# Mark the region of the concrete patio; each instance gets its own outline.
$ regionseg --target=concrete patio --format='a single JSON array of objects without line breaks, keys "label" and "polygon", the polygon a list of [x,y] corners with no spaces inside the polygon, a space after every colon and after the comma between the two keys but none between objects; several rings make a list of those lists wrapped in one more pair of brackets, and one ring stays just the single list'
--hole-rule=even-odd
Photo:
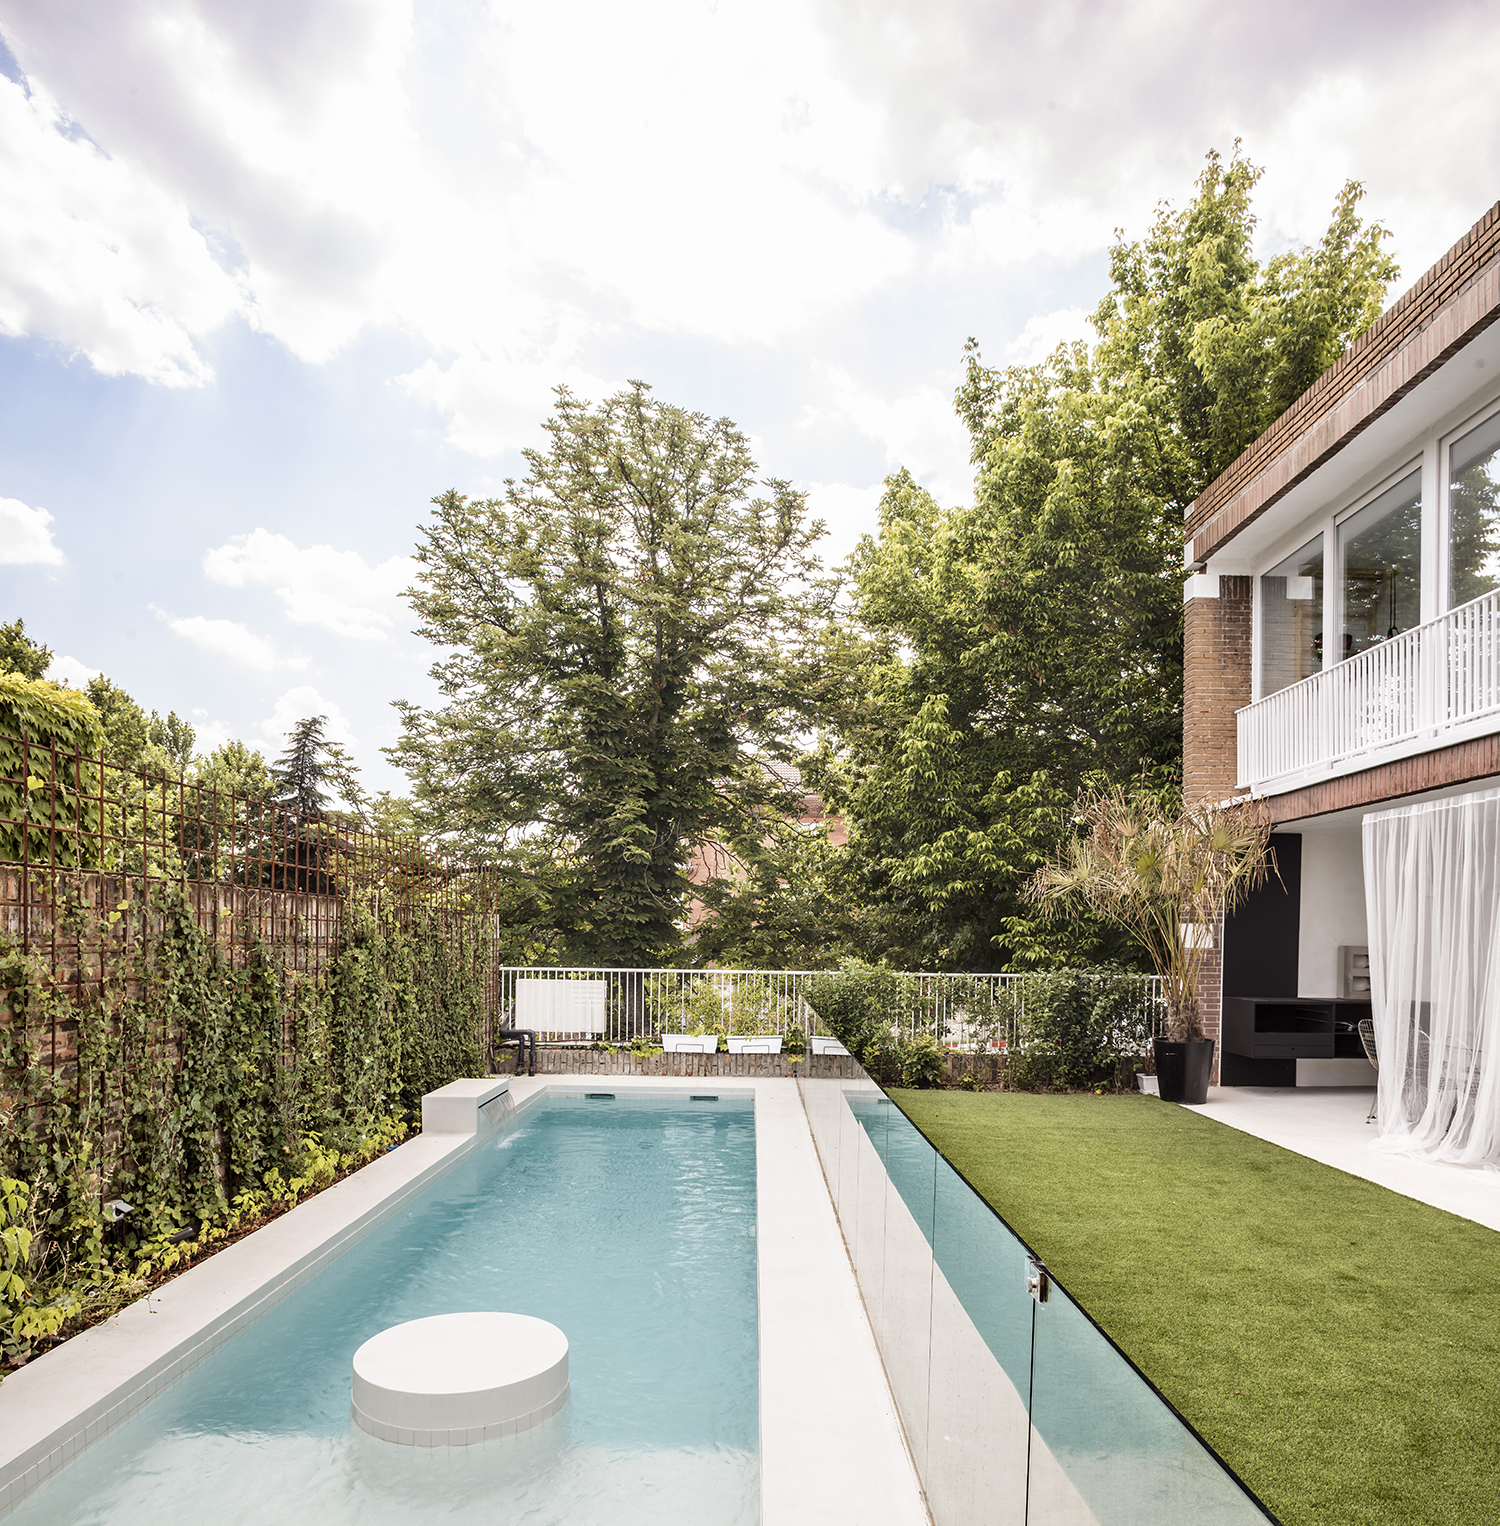
[{"label": "concrete patio", "polygon": [[1192,1110],[1234,1128],[1500,1232],[1500,1172],[1423,1161],[1372,1149],[1377,1127],[1365,1121],[1374,1097],[1373,1088],[1309,1088],[1213,1087],[1207,1103]]}]

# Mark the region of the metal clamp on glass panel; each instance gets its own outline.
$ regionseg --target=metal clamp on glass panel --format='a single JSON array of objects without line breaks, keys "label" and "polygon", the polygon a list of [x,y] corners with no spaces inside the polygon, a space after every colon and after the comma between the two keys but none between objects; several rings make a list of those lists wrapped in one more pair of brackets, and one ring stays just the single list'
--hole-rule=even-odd
[{"label": "metal clamp on glass panel", "polygon": [[1027,1264],[1027,1292],[1036,1302],[1044,1304],[1048,1301],[1050,1278],[1044,1264],[1034,1257],[1028,1257]]}]

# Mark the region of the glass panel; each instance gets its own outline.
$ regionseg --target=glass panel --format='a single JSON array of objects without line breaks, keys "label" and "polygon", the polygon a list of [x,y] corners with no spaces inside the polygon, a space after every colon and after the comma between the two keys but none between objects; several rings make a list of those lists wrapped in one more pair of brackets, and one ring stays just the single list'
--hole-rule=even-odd
[{"label": "glass panel", "polygon": [[1270,695],[1319,671],[1322,665],[1324,549],[1321,533],[1261,577],[1261,694]]},{"label": "glass panel", "polygon": [[[877,1089],[845,1089],[846,1113],[862,1133],[860,1243],[871,1238],[870,1221],[879,1213],[884,1250],[871,1285],[863,1268],[877,1259],[865,1252],[856,1259],[861,1288],[936,1526],[994,1526],[998,1523],[1048,1522],[1071,1526],[1244,1526],[1266,1519],[1254,1501],[1065,1294],[1054,1286],[1042,1305],[1028,1296],[1026,1248],[898,1110],[882,1100]],[[878,1170],[888,1178],[882,1213],[869,1207],[870,1177]]]},{"label": "glass panel", "polygon": [[1034,1427],[1031,1452],[1029,1519],[1033,1521],[1095,1521],[1104,1526],[1264,1526],[1266,1516],[1063,1292],[1053,1286],[1046,1304],[1036,1305],[1031,1413]]},{"label": "glass panel", "polygon": [[1025,1520],[1032,1305],[1026,1291],[1026,1255],[1023,1246],[940,1157],[936,1162],[934,1244],[937,1264],[932,1301],[932,1380],[929,1413],[929,1449],[932,1465],[925,1480],[935,1522],[987,1523]]},{"label": "glass panel", "polygon": [[1454,443],[1450,453],[1449,536],[1449,608],[1455,607],[1500,587],[1500,413]]},{"label": "glass panel", "polygon": [[1420,623],[1421,615],[1421,517],[1420,472],[1415,472],[1338,526],[1342,579],[1342,658],[1353,656]]},{"label": "glass panel", "polygon": [[936,1153],[895,1106],[876,1095],[852,1101],[878,1158],[869,1164],[885,1178],[884,1227],[884,1258],[878,1310],[870,1308],[877,1340],[919,1475],[926,1474],[929,1431],[931,1314],[933,1288],[932,1226]]}]

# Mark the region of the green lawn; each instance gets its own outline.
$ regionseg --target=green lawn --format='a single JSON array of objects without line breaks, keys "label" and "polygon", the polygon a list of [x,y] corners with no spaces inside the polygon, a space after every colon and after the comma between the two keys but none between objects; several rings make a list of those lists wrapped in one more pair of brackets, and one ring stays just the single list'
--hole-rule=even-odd
[{"label": "green lawn", "polygon": [[897,1091],[898,1104],[1044,1260],[1056,1276],[1288,1526],[1394,1526],[1398,1523],[1500,1523],[1500,1235],[1173,1106],[1148,1098]]}]

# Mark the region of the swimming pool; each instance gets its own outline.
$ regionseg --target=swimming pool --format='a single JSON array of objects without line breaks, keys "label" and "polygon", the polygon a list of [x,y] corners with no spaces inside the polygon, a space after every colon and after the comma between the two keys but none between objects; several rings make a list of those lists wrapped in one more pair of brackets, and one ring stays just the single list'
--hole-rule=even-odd
[{"label": "swimming pool", "polygon": [[[156,1526],[165,1518],[244,1523],[317,1521],[318,1526],[457,1521],[745,1526],[760,1519],[757,1325],[755,1116],[752,1101],[619,1096],[611,1101],[547,1094],[503,1134],[487,1139],[424,1193],[47,1482],[7,1519],[19,1526]],[[570,1339],[571,1398],[561,1413],[527,1436],[465,1448],[401,1448],[365,1435],[348,1418],[352,1352],[373,1333],[407,1319],[467,1309],[504,1309],[557,1323]]]}]

